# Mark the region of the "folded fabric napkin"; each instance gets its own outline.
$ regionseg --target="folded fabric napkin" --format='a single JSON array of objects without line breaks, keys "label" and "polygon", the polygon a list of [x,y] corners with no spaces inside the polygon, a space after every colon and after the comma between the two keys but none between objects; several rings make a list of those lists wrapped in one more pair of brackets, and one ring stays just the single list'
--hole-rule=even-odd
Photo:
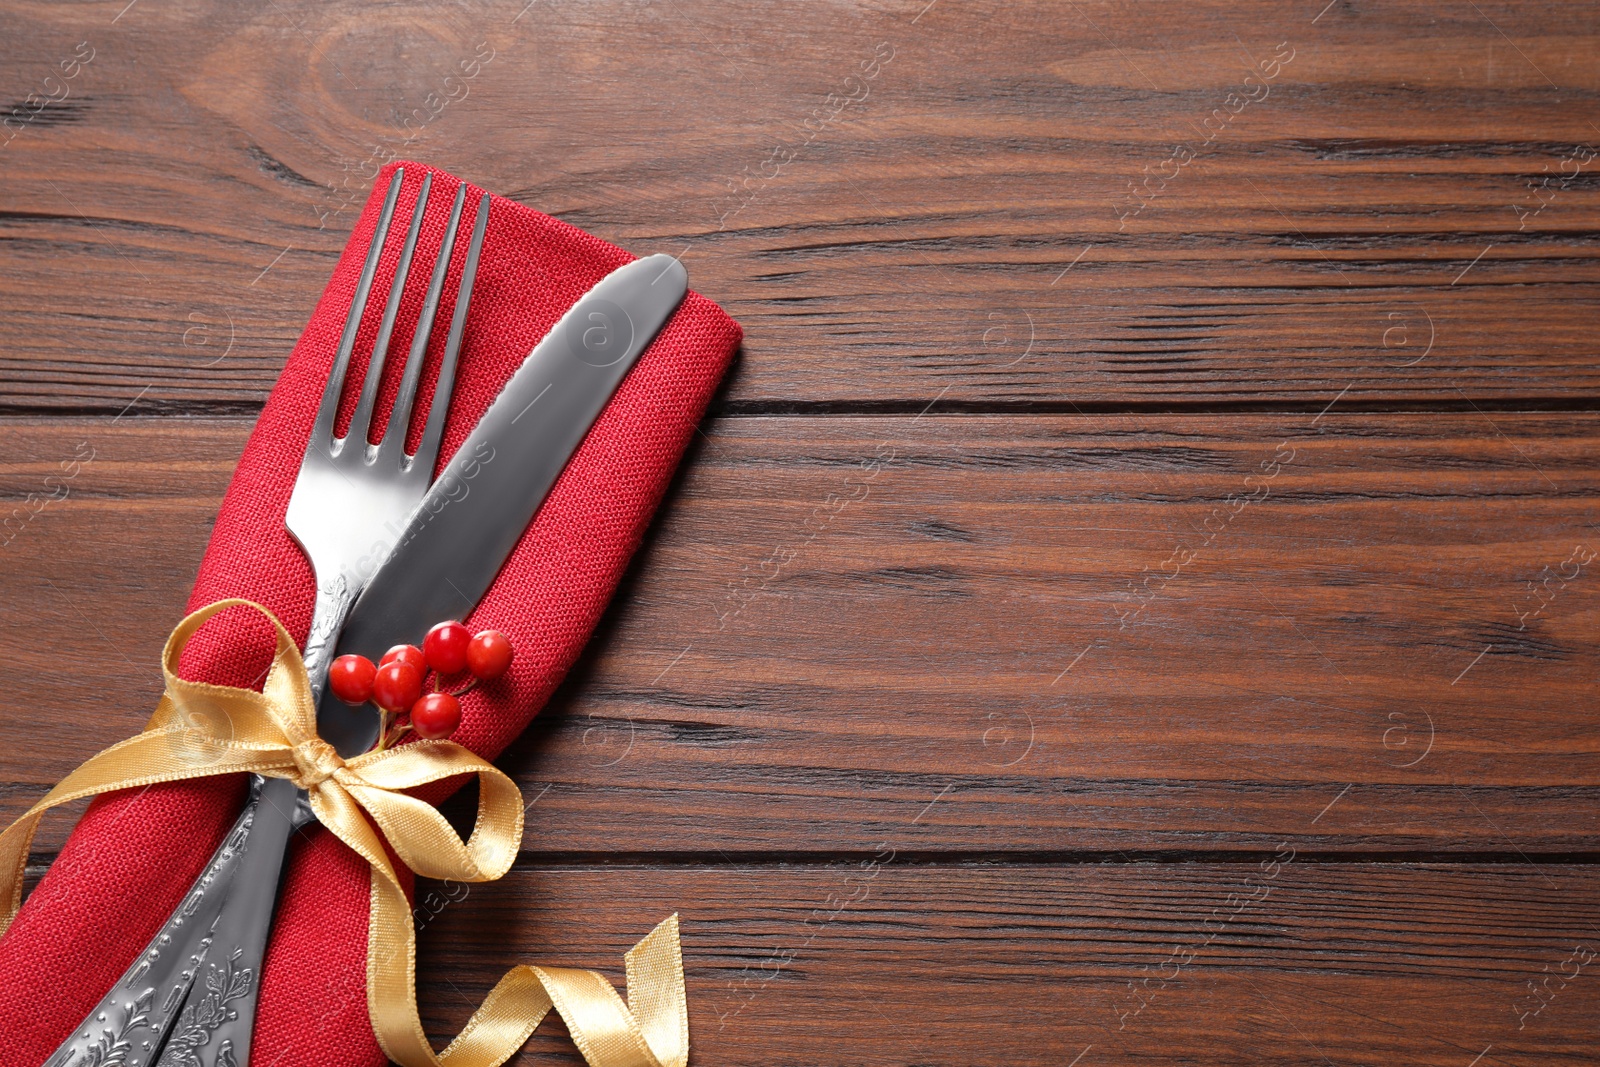
[{"label": "folded fabric napkin", "polygon": [[[691,291],[601,414],[467,625],[506,632],[517,653],[508,675],[463,697],[463,720],[452,739],[491,760],[522,731],[570,668],[600,617],[741,339],[741,328],[711,301]],[[0,1067],[38,1067],[122,974],[180,900],[239,812],[246,783],[235,776],[193,780],[108,795],[94,801],[0,943]],[[403,187],[348,379],[338,432],[350,418],[412,203],[426,173],[434,177],[413,276],[406,286],[392,351],[403,355],[420,310],[431,256],[439,248],[459,178],[413,162],[385,167],[314,313],[257,421],[220,510],[191,598],[190,609],[233,596],[269,607],[303,645],[313,611],[314,581],[308,561],[284,528],[285,510],[391,172],[404,167]],[[314,825],[293,844],[264,971],[252,1062],[273,1067],[377,1066],[385,1062],[368,1018],[366,984],[369,866],[334,836]],[[438,467],[443,467],[530,349],[593,283],[635,257],[566,223],[494,196]],[[182,676],[223,685],[258,687],[272,656],[273,634],[263,619],[233,608],[206,625],[183,654]],[[446,330],[434,330],[417,409],[426,412]],[[385,412],[396,391],[403,359],[399,354],[385,369],[377,410]],[[456,291],[467,241],[457,244],[445,291]],[[464,235],[481,191],[469,185]],[[384,431],[376,418],[370,440]]]}]

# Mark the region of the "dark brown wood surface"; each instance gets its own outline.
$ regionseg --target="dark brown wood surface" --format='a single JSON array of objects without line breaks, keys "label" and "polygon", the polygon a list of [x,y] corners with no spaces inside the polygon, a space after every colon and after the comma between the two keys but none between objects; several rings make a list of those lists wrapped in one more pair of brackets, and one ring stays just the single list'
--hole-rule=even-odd
[{"label": "dark brown wood surface", "polygon": [[[682,913],[695,1064],[1589,1063],[1600,1010],[1599,813],[1600,368],[1592,329],[1600,279],[1600,34],[1591,4],[1350,3],[748,5],[690,0],[239,4],[0,4],[0,325],[0,611],[9,741],[0,755],[0,818],[11,819],[74,764],[140,725],[159,689],[156,653],[183,604],[230,470],[383,158],[424,158],[639,252],[671,252],[747,329],[742,358],[593,645],[534,729],[500,761],[532,801],[524,853],[512,875],[444,909],[423,934],[422,1001],[435,1035],[451,1033],[506,965],[533,958],[620,973],[621,953],[667,912]],[[580,1062],[555,1022],[515,1062]],[[95,456],[56,501],[43,480],[86,445]],[[465,99],[428,100],[476,54]],[[46,864],[70,826],[47,822],[34,861]]]}]

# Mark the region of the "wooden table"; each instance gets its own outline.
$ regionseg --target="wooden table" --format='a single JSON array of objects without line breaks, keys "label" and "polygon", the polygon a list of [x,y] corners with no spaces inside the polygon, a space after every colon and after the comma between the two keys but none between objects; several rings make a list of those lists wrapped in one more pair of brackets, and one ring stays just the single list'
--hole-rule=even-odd
[{"label": "wooden table", "polygon": [[[0,562],[8,741],[0,755],[0,816],[9,819],[91,751],[138,728],[158,692],[157,650],[180,611],[232,465],[384,158],[426,159],[641,253],[671,252],[747,329],[743,356],[591,649],[534,730],[501,761],[532,801],[524,854],[511,875],[442,910],[422,935],[424,1012],[437,1037],[453,1031],[505,966],[534,958],[620,973],[621,953],[665,914],[682,912],[695,1064],[1591,1064],[1600,1016],[1600,734],[1594,690],[1600,623],[1600,369],[1592,327],[1600,272],[1600,37],[1593,4],[1392,2],[751,5],[722,0],[230,4],[6,3],[0,49],[13,118],[0,157],[0,483],[10,513]],[[546,1024],[517,1063],[580,1062],[558,1024]],[[83,444],[94,452],[61,498],[42,481]],[[71,820],[52,821],[35,862],[47,864]]]}]

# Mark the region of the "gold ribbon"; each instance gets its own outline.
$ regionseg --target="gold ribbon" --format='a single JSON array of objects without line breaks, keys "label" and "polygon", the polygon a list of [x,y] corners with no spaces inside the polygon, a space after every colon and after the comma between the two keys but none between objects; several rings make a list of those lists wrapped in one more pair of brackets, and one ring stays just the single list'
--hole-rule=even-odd
[{"label": "gold ribbon", "polygon": [[[685,1067],[688,1049],[687,1012],[676,914],[661,923],[626,955],[628,1002],[597,972],[523,965],[507,973],[445,1051],[436,1056],[418,1018],[415,985],[415,933],[410,906],[383,842],[413,871],[424,877],[477,883],[500,878],[511,866],[521,841],[524,811],[516,784],[494,766],[452,741],[421,741],[344,760],[315,732],[315,708],[300,651],[282,625],[264,606],[232,598],[203,607],[180,622],[166,642],[162,660],[166,689],[144,732],[99,753],[72,772],[0,836],[0,935],[19,909],[28,848],[45,810],[83,797],[157,783],[243,772],[288,779],[307,791],[316,817],[371,865],[367,969],[368,1013],[386,1055],[405,1067],[497,1067],[517,1051],[553,1006],[592,1067]],[[180,655],[191,636],[209,617],[237,605],[265,614],[276,630],[277,646],[262,692],[186,681],[175,674]],[[477,774],[480,787],[476,825],[464,843],[434,807],[402,791],[463,774]]]}]

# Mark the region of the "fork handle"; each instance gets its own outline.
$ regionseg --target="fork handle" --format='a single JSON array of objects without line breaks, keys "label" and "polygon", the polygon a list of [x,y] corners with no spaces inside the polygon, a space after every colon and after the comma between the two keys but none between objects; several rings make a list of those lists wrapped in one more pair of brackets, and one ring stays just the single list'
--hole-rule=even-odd
[{"label": "fork handle", "polygon": [[[360,582],[352,582],[343,572],[334,578],[318,585],[312,622],[303,654],[303,660],[310,685],[313,705],[319,705],[340,633],[362,587]],[[390,546],[387,542],[380,542],[373,545],[373,559],[381,560]]]},{"label": "fork handle", "polygon": [[[264,953],[289,840],[294,831],[313,821],[306,795],[286,779],[252,778],[251,793],[243,811],[180,905],[126,973],[50,1057],[43,1067],[89,1067],[125,1063],[129,1067],[162,1067],[174,1063],[189,1067],[243,1067],[248,1061]],[[339,632],[361,587],[343,574],[319,587],[304,659],[314,703],[320,699]],[[192,1054],[176,1059],[186,1047]]]},{"label": "fork handle", "polygon": [[261,779],[257,779],[244,809],[179,906],[131,966],[43,1067],[83,1067],[91,1064],[124,1062],[130,1067],[149,1067],[208,955],[227,898],[240,869],[259,809]]}]

